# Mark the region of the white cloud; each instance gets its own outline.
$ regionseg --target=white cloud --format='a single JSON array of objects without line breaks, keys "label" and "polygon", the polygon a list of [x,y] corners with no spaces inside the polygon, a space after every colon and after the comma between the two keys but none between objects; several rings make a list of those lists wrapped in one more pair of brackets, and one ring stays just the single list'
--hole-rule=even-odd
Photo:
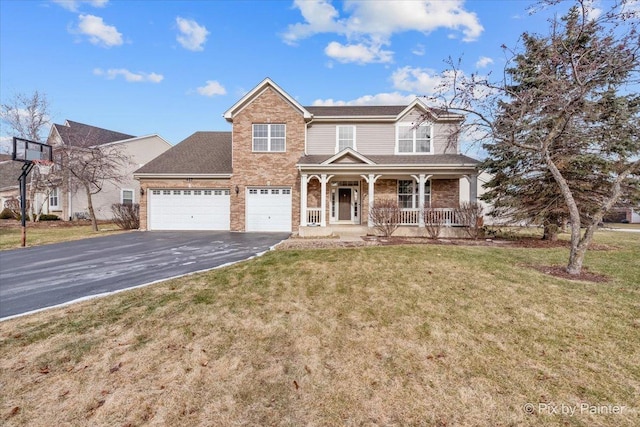
[{"label": "white cloud", "polygon": [[393,52],[386,50],[382,50],[380,46],[366,45],[361,43],[359,44],[342,45],[336,41],[329,43],[325,49],[325,54],[339,62],[346,63],[354,62],[356,63],[363,64],[375,62],[378,63],[386,63],[392,61]]},{"label": "white cloud", "polygon": [[313,102],[313,106],[334,106],[357,105],[406,105],[414,101],[417,95],[405,95],[398,92],[393,92],[391,93],[381,93],[374,95],[367,95],[348,101],[329,99],[318,99]]},{"label": "white cloud", "polygon": [[[301,40],[320,33],[333,33],[346,37],[349,44],[341,46],[361,46],[371,48],[376,46],[389,45],[392,34],[410,31],[418,31],[426,34],[441,28],[462,32],[463,41],[475,41],[484,30],[476,14],[464,9],[462,0],[441,1],[437,0],[389,0],[367,1],[348,0],[344,2],[343,10],[345,16],[341,18],[338,11],[328,0],[295,0],[293,5],[301,11],[304,22],[289,25],[282,37],[285,43],[293,45]],[[325,51],[336,48],[336,42],[331,42]],[[379,62],[387,62],[391,60],[392,51],[384,51],[390,58]]]},{"label": "white cloud", "polygon": [[79,23],[77,31],[82,34],[89,36],[89,40],[92,44],[99,45],[106,47],[118,46],[123,44],[122,34],[118,32],[115,26],[105,24],[102,18],[92,15],[85,15],[81,14],[79,17]]},{"label": "white cloud", "polygon": [[431,95],[434,94],[443,83],[443,78],[435,71],[431,69],[406,66],[396,70],[392,75],[391,78],[394,88],[399,90]]},{"label": "white cloud", "polygon": [[205,48],[202,46],[206,43],[207,37],[210,34],[204,26],[199,25],[196,21],[187,19],[177,16],[176,21],[179,33],[176,40],[186,49],[193,51],[201,51]]},{"label": "white cloud", "polygon": [[142,72],[134,73],[126,69],[113,69],[103,70],[99,68],[95,68],[93,74],[99,76],[103,76],[108,79],[112,80],[119,76],[124,77],[127,82],[140,83],[148,82],[151,83],[160,83],[164,79],[163,75],[155,73],[146,73]]},{"label": "white cloud", "polygon": [[197,89],[198,94],[205,96],[211,97],[217,95],[226,95],[226,90],[219,82],[212,80],[208,80],[205,86],[199,87]]},{"label": "white cloud", "polygon": [[55,3],[68,10],[73,12],[77,12],[81,4],[85,3],[91,6],[99,8],[105,7],[109,0],[51,0]]},{"label": "white cloud", "polygon": [[481,56],[475,64],[476,68],[482,68],[486,67],[494,62],[492,58],[484,56]]}]

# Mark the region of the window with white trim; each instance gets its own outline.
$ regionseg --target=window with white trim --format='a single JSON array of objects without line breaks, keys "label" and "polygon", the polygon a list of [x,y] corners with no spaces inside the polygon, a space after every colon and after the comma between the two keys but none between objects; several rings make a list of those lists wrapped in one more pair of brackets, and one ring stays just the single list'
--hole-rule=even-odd
[{"label": "window with white trim", "polygon": [[432,130],[432,126],[427,123],[416,126],[411,123],[399,123],[396,127],[396,154],[424,154],[432,152],[431,144],[432,140],[431,136]]},{"label": "window with white trim", "polygon": [[[414,180],[398,180],[398,204],[401,209],[415,209],[419,208],[419,190],[418,183]],[[424,206],[430,206],[431,180],[425,180],[424,197]]]},{"label": "window with white trim", "polygon": [[286,146],[285,142],[286,138],[286,124],[253,124],[253,152],[285,152]]},{"label": "window with white trim", "polygon": [[122,189],[121,192],[121,203],[125,205],[132,205],[134,202],[134,191],[130,189]]},{"label": "window with white trim", "polygon": [[356,144],[356,126],[336,126],[336,153],[341,151],[347,148],[351,148],[357,151]]},{"label": "window with white trim", "polygon": [[58,187],[54,187],[49,194],[49,209],[59,209],[59,191]]}]

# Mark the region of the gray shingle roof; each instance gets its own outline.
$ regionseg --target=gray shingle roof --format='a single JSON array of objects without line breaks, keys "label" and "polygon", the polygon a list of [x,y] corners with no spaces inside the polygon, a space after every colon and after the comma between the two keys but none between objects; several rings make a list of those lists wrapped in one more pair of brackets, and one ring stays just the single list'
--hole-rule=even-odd
[{"label": "gray shingle roof", "polygon": [[92,146],[101,145],[124,140],[135,138],[135,136],[122,133],[80,123],[67,120],[67,125],[54,124],[54,126],[63,140],[65,144],[80,146]]},{"label": "gray shingle roof", "polygon": [[[406,109],[409,105],[373,105],[371,106],[305,106],[304,108],[316,117],[354,117],[381,116],[396,117]],[[431,110],[437,115],[446,114],[447,112],[441,109],[431,108]]]},{"label": "gray shingle roof", "polygon": [[394,106],[309,106],[304,108],[316,117],[329,116],[392,116],[394,117],[401,113],[408,105],[396,105]]},{"label": "gray shingle roof", "polygon": [[[2,155],[0,158],[0,191],[18,187],[19,185],[18,179],[21,174],[22,167],[24,164],[23,162],[15,161],[11,160],[11,156]],[[0,210],[2,210],[4,206],[0,206]],[[29,180],[30,176],[27,178]]]},{"label": "gray shingle roof", "polygon": [[[366,157],[378,165],[475,165],[480,163],[479,161],[467,156],[460,154],[437,154],[435,155],[370,155]],[[298,163],[302,165],[309,165],[320,164],[334,155],[308,155],[300,158]]]},{"label": "gray shingle roof", "polygon": [[143,166],[134,173],[140,174],[232,174],[232,136],[231,132],[200,131],[193,134]]}]

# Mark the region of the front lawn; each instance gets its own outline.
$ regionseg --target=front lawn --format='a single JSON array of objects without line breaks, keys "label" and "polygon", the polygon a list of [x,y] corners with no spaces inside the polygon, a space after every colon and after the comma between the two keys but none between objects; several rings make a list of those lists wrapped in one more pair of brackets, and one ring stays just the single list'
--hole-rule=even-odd
[{"label": "front lawn", "polygon": [[[26,239],[27,247],[87,238],[92,237],[103,236],[108,233],[121,232],[122,230],[112,223],[100,223],[98,232],[93,231],[90,225],[77,225],[73,223],[58,221],[48,221],[35,224],[27,223],[26,230]],[[15,220],[3,220],[0,224],[0,250],[13,249],[21,247],[21,231],[20,222]]]},{"label": "front lawn", "polygon": [[640,419],[640,233],[600,232],[595,236],[600,250],[589,252],[585,263],[591,272],[609,276],[607,283],[574,282],[546,275],[529,266],[565,264],[568,249],[428,245],[367,247],[347,249],[279,250],[234,266],[0,323],[0,419],[7,426],[89,425],[93,426],[176,425],[265,425],[585,426],[637,426]]}]

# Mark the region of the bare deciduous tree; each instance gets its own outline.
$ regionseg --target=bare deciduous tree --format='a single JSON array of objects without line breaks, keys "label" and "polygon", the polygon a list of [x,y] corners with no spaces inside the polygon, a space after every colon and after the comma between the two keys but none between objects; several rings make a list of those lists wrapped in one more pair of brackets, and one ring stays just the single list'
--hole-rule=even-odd
[{"label": "bare deciduous tree", "polygon": [[[638,12],[625,6],[625,1],[607,4],[611,7],[594,18],[589,0],[577,0],[569,12],[561,18],[552,19],[548,35],[524,33],[521,38],[522,47],[517,50],[504,49],[508,56],[504,74],[496,82],[485,76],[465,75],[455,61],[449,60],[450,69],[445,72],[447,79],[441,94],[439,107],[467,114],[466,126],[471,128],[485,140],[485,149],[510,150],[535,165],[531,170],[542,171],[552,177],[571,221],[571,244],[567,273],[580,274],[585,254],[598,224],[624,193],[627,187],[638,192],[637,177],[640,173],[640,97],[633,87],[640,83],[640,41]],[[558,0],[544,0],[543,4],[556,5]],[[536,178],[535,174],[523,178]]]},{"label": "bare deciduous tree", "polygon": [[[7,103],[0,105],[0,118],[8,127],[13,136],[22,138],[37,142],[43,142],[43,135],[50,126],[50,107],[46,94],[36,91],[30,95],[18,93],[11,98]],[[28,203],[30,207],[28,211],[32,221],[39,220],[44,203],[40,204],[35,203],[36,193],[40,192],[44,194],[45,201],[53,187],[53,183],[58,181],[58,176],[44,176],[35,168],[29,180]]]},{"label": "bare deciduous tree", "polygon": [[75,135],[65,142],[54,147],[54,156],[60,159],[62,169],[66,174],[65,185],[70,192],[83,191],[86,195],[89,214],[94,232],[98,230],[97,219],[93,205],[92,196],[102,191],[105,183],[117,184],[123,182],[126,177],[124,173],[131,161],[118,145],[95,145],[92,141],[91,132],[85,135]]}]

